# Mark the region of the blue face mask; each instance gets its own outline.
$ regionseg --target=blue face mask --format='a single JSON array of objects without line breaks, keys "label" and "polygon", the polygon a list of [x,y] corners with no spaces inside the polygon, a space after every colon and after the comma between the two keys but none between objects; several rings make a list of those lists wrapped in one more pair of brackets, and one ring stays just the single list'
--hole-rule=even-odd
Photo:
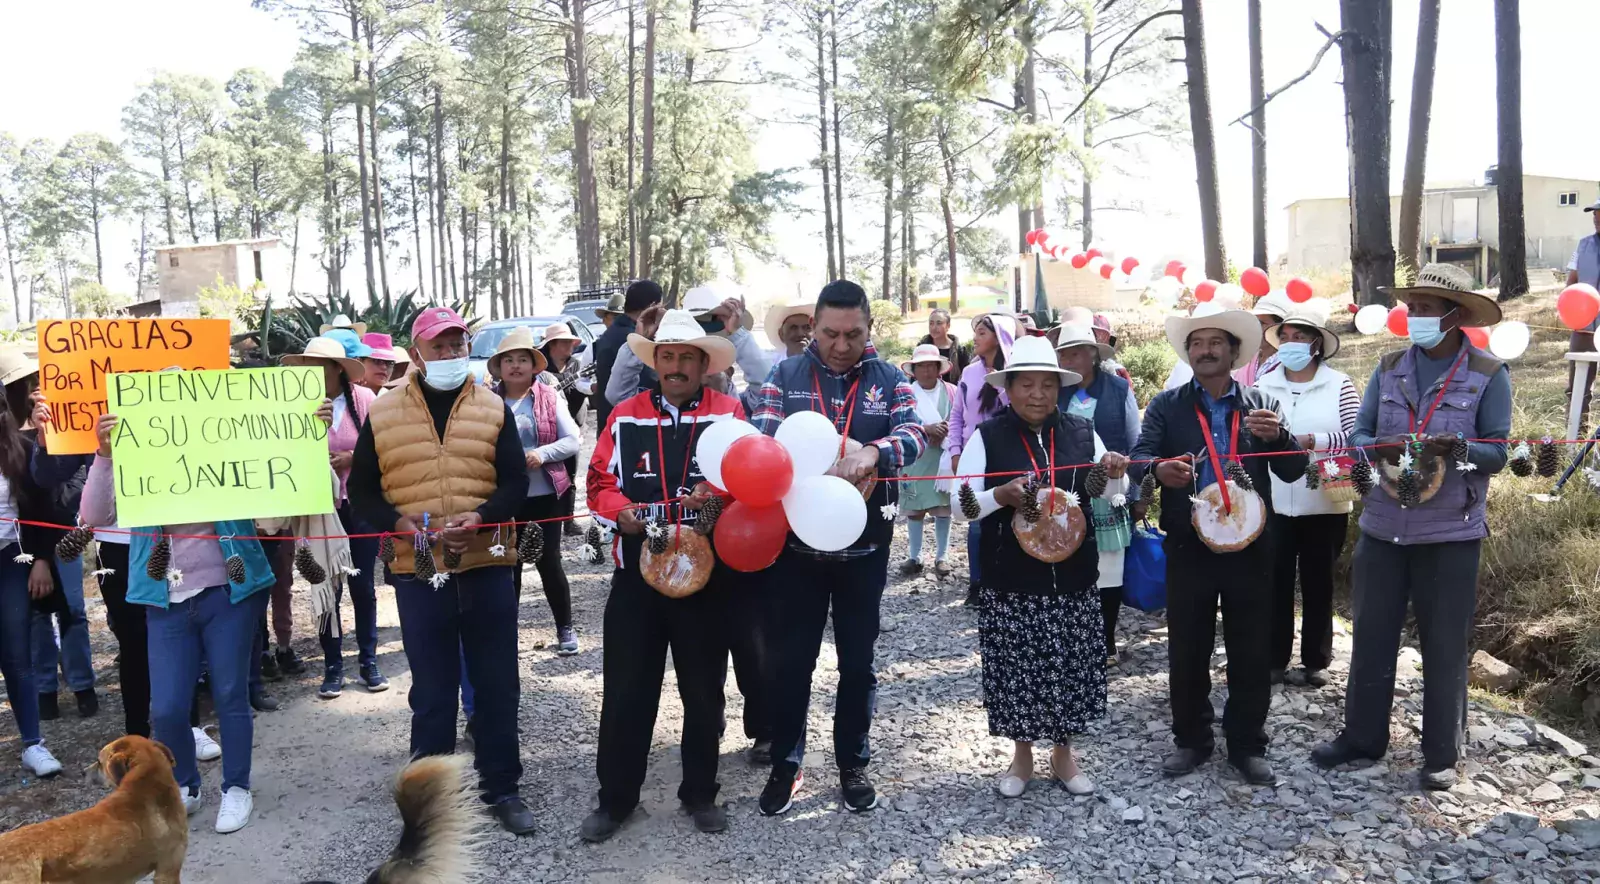
[{"label": "blue face mask", "polygon": [[[1430,349],[1441,343],[1445,337],[1446,333],[1441,327],[1443,317],[1408,317],[1407,321],[1408,335],[1412,343],[1424,349]],[[1449,315],[1448,311],[1445,316]]]},{"label": "blue face mask", "polygon": [[431,361],[425,363],[423,380],[433,389],[441,392],[459,389],[466,381],[469,374],[469,360],[465,357]]},{"label": "blue face mask", "polygon": [[1311,364],[1313,357],[1310,344],[1303,342],[1287,342],[1280,344],[1277,352],[1280,362],[1288,369],[1294,371],[1302,370]]}]

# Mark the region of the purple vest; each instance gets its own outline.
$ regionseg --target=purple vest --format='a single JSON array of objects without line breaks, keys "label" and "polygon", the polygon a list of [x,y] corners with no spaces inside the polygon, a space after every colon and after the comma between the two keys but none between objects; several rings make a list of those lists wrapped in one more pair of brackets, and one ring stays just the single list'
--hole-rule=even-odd
[{"label": "purple vest", "polygon": [[[1361,531],[1378,539],[1401,545],[1477,540],[1488,536],[1485,512],[1490,477],[1474,472],[1462,473],[1449,464],[1439,491],[1432,499],[1415,508],[1405,509],[1381,484],[1366,496],[1360,522]],[[1384,356],[1381,362],[1380,396],[1375,435],[1379,438],[1408,434],[1413,412],[1420,421],[1438,394],[1444,375],[1428,391],[1418,391],[1414,347]],[[1457,369],[1426,429],[1428,435],[1453,435],[1460,432],[1470,439],[1474,436],[1479,402],[1490,378],[1503,364],[1488,354],[1464,343],[1468,350],[1466,361]]]}]

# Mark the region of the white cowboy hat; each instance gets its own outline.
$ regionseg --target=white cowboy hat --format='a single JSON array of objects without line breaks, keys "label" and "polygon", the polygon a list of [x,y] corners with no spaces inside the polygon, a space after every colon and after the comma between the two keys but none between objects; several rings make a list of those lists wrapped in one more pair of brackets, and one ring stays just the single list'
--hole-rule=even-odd
[{"label": "white cowboy hat", "polygon": [[306,366],[319,365],[325,362],[335,362],[340,365],[349,381],[353,383],[359,382],[365,376],[365,365],[358,360],[347,356],[344,346],[332,338],[319,336],[308,340],[303,353],[286,355],[281,360],[282,364],[288,366]]},{"label": "white cowboy hat", "polygon": [[1461,313],[1460,327],[1484,327],[1494,325],[1502,320],[1502,310],[1494,298],[1474,291],[1471,276],[1464,270],[1452,264],[1431,263],[1423,266],[1412,286],[1379,287],[1379,291],[1408,303],[1412,295],[1427,295],[1451,301]]},{"label": "white cowboy hat", "polygon": [[681,308],[697,318],[701,315],[709,312],[719,306],[724,299],[713,287],[706,285],[693,287],[686,292],[682,301]]},{"label": "white cowboy hat", "polygon": [[935,362],[940,364],[940,375],[949,371],[951,364],[947,358],[941,355],[937,347],[932,344],[922,344],[915,347],[909,359],[900,364],[901,370],[908,376],[912,374],[912,368],[916,363]]},{"label": "white cowboy hat", "polygon": [[1281,323],[1270,328],[1265,333],[1265,339],[1275,348],[1281,347],[1280,338],[1281,329],[1287,324],[1312,330],[1320,335],[1322,344],[1321,355],[1323,359],[1329,359],[1337,353],[1341,345],[1339,337],[1327,327],[1328,319],[1331,314],[1331,303],[1326,299],[1314,299],[1314,300],[1295,305]]},{"label": "white cowboy hat", "polygon": [[542,329],[539,341],[539,348],[554,341],[563,340],[570,340],[582,343],[582,339],[573,333],[566,322],[557,322],[547,326]]},{"label": "white cowboy hat", "polygon": [[337,314],[330,323],[321,325],[318,335],[322,335],[333,329],[352,329],[358,337],[366,333],[367,326],[365,322],[352,322],[346,314]]},{"label": "white cowboy hat", "polygon": [[1088,346],[1095,347],[1101,360],[1111,358],[1114,353],[1114,349],[1111,345],[1099,343],[1094,335],[1093,330],[1090,326],[1075,324],[1063,324],[1056,327],[1057,337],[1055,349],[1059,351],[1073,346]]},{"label": "white cowboy hat", "polygon": [[13,382],[25,378],[38,372],[38,362],[27,355],[21,347],[10,345],[0,347],[0,386],[8,385]]},{"label": "white cowboy hat", "polygon": [[1288,316],[1294,309],[1296,305],[1288,299],[1287,294],[1279,290],[1274,290],[1256,300],[1251,313],[1258,316],[1268,316],[1275,317],[1281,320]]},{"label": "white cowboy hat", "polygon": [[1260,348],[1262,337],[1261,325],[1252,313],[1239,309],[1228,309],[1210,302],[1197,305],[1190,316],[1168,316],[1165,322],[1166,334],[1180,361],[1188,365],[1187,341],[1191,333],[1199,329],[1216,328],[1228,332],[1240,341],[1239,350],[1231,368],[1237,370],[1252,361]]},{"label": "white cowboy hat", "polygon": [[812,317],[814,312],[814,303],[801,301],[778,301],[768,307],[764,317],[764,328],[769,339],[776,348],[786,346],[780,337],[782,326],[788,318],[798,315]]},{"label": "white cowboy hat", "polygon": [[1058,367],[1054,350],[1047,338],[1039,336],[1028,336],[1019,339],[1013,344],[1009,360],[1004,368],[989,372],[985,377],[986,383],[1003,390],[1008,375],[1032,371],[1052,372],[1060,375],[1062,386],[1073,386],[1082,382],[1080,374]]},{"label": "white cowboy hat", "polygon": [[628,335],[628,344],[633,353],[647,366],[654,367],[654,351],[658,344],[685,344],[702,350],[708,356],[707,375],[724,371],[733,364],[735,357],[735,346],[725,337],[706,333],[687,309],[674,309],[666,311],[657,330],[654,340],[635,333]]},{"label": "white cowboy hat", "polygon": [[497,379],[500,373],[499,366],[504,356],[514,351],[523,350],[531,352],[535,365],[533,373],[536,376],[545,370],[548,363],[546,358],[535,345],[532,329],[527,326],[519,326],[514,328],[503,337],[486,363],[489,374]]}]

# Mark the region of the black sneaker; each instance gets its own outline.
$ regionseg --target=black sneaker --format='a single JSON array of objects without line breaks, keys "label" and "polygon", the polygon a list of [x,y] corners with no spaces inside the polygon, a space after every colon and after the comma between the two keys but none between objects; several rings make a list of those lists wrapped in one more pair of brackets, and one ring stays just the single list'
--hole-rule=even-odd
[{"label": "black sneaker", "polygon": [[908,577],[919,575],[923,573],[924,567],[919,560],[908,559],[899,566],[898,571],[901,576]]},{"label": "black sneaker", "polygon": [[55,692],[39,693],[38,698],[39,718],[44,721],[50,721],[59,719],[60,715],[58,697]]},{"label": "black sneaker", "polygon": [[875,808],[877,804],[877,797],[875,789],[864,767],[854,767],[840,770],[840,786],[843,799],[848,809],[853,812],[863,812]]},{"label": "black sneaker", "polygon": [[360,667],[360,679],[366,688],[368,692],[375,693],[387,691],[389,687],[387,680],[379,670],[375,663],[371,663]]},{"label": "black sneaker", "polygon": [[580,826],[580,836],[585,842],[598,844],[609,840],[622,826],[626,819],[615,819],[605,809],[596,809],[583,820]]},{"label": "black sneaker", "polygon": [[725,832],[727,828],[727,814],[722,805],[715,803],[709,803],[688,807],[687,809],[697,830],[703,833],[713,834]]},{"label": "black sneaker", "polygon": [[253,709],[259,712],[269,712],[276,711],[280,706],[279,701],[275,698],[262,691],[260,692],[252,692],[250,699],[250,704]]},{"label": "black sneaker", "polygon": [[520,797],[513,795],[501,799],[493,805],[492,813],[503,829],[514,835],[524,835],[531,834],[535,828],[534,816]]},{"label": "black sneaker", "polygon": [[792,805],[794,796],[803,786],[803,773],[797,768],[791,772],[782,770],[775,766],[759,798],[758,804],[759,812],[765,816],[776,816],[787,812]]},{"label": "black sneaker", "polygon": [[264,651],[261,656],[261,676],[264,681],[277,681],[283,677],[278,665],[277,659],[271,651]]},{"label": "black sneaker", "polygon": [[278,667],[283,676],[296,676],[302,674],[305,669],[305,665],[291,647],[279,647],[275,652]]},{"label": "black sneaker", "polygon": [[99,710],[99,703],[97,695],[93,688],[74,692],[80,718],[93,717]]},{"label": "black sneaker", "polygon": [[342,692],[343,677],[342,670],[330,668],[325,671],[325,677],[318,691],[318,697],[325,699],[331,699],[339,697]]}]

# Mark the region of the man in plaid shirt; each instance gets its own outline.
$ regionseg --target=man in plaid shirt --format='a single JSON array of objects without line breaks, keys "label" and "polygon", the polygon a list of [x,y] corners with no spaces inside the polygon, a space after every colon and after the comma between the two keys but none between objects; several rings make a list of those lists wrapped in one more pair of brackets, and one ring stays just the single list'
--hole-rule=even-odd
[{"label": "man in plaid shirt", "polygon": [[[869,733],[876,688],[873,658],[894,522],[883,510],[898,498],[893,482],[877,481],[867,501],[868,522],[860,537],[848,548],[835,552],[816,551],[791,536],[783,553],[768,570],[774,678],[773,701],[775,712],[772,773],[758,803],[764,816],[785,813],[801,785],[810,684],[831,603],[839,674],[834,726],[834,745],[844,803],[851,811],[866,811],[876,806],[876,792],[865,770],[870,759]],[[842,435],[861,444],[859,450],[843,455],[829,472],[853,483],[892,477],[919,457],[927,444],[908,379],[894,364],[878,359],[870,338],[870,303],[859,285],[841,279],[823,287],[813,318],[814,340],[803,353],[777,364],[762,385],[753,423],[770,436],[789,413],[817,410],[832,420]]]}]

